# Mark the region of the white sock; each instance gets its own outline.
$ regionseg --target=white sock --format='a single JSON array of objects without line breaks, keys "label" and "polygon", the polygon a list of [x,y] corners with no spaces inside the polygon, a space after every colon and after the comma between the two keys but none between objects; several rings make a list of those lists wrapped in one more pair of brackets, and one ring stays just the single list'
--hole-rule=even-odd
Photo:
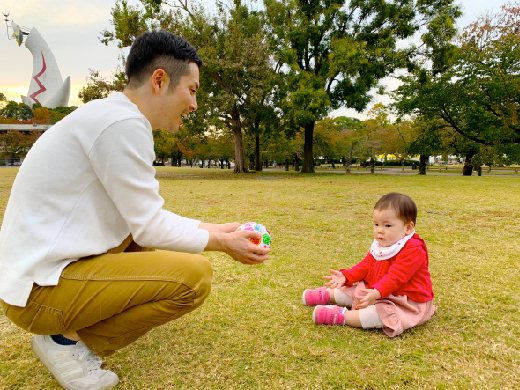
[{"label": "white sock", "polygon": [[350,296],[343,292],[338,289],[334,289],[334,299],[337,305],[340,306],[351,307],[353,302],[352,298]]},{"label": "white sock", "polygon": [[366,308],[359,310],[359,319],[363,328],[382,328],[384,325],[381,320],[377,312],[375,305],[371,305]]}]

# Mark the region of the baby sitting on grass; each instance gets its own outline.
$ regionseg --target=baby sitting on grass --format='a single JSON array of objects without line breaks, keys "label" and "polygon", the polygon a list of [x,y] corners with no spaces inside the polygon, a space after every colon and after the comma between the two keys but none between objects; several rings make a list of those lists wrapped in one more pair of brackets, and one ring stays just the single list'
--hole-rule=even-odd
[{"label": "baby sitting on grass", "polygon": [[316,324],[333,325],[348,325],[353,327],[374,328],[381,328],[390,338],[400,334],[405,330],[424,323],[431,318],[434,312],[432,283],[428,269],[428,253],[425,243],[414,230],[417,214],[416,204],[409,196],[397,193],[386,194],[376,203],[373,213],[373,225],[374,241],[367,256],[359,263],[350,269],[330,270],[331,276],[324,276],[329,282],[323,287],[312,290],[308,289],[303,292],[303,301],[305,305],[316,306],[313,313],[313,320]]}]

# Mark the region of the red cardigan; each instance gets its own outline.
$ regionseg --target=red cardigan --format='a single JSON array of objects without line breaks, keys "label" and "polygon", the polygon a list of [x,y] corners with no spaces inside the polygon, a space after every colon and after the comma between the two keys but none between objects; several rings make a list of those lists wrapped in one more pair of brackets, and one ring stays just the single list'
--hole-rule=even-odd
[{"label": "red cardigan", "polygon": [[391,294],[396,295],[405,295],[416,302],[426,302],[432,300],[434,296],[430,274],[428,270],[428,254],[425,242],[420,238],[418,234],[414,234],[406,243],[399,253],[395,256],[386,260],[378,261],[369,253],[360,263],[348,270],[344,269],[340,270],[345,276],[347,281],[344,285],[349,286],[363,279],[368,289],[377,289],[380,293],[382,299]]}]

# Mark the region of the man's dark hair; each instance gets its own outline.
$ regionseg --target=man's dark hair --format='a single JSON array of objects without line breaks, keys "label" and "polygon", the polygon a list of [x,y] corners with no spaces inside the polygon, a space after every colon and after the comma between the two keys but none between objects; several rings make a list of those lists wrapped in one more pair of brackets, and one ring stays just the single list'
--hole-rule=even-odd
[{"label": "man's dark hair", "polygon": [[193,62],[200,68],[202,65],[202,61],[193,47],[184,39],[169,32],[160,30],[146,32],[138,36],[132,45],[126,63],[126,73],[129,88],[137,88],[144,84],[157,68],[165,70],[171,81],[170,87],[173,88],[179,84],[181,77],[189,74],[189,63]]},{"label": "man's dark hair", "polygon": [[374,207],[374,210],[382,211],[383,210],[394,210],[396,213],[398,218],[402,220],[405,224],[411,221],[416,225],[417,211],[417,207],[414,201],[407,195],[402,194],[398,193],[390,193],[385,195],[378,201]]}]

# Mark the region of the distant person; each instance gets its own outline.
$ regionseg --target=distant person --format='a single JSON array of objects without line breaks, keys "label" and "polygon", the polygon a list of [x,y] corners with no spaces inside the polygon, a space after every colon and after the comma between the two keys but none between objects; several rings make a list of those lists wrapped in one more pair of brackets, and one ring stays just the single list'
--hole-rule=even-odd
[{"label": "distant person", "polygon": [[425,242],[415,232],[417,209],[415,202],[407,195],[392,193],[383,196],[376,204],[373,213],[373,225],[374,241],[367,256],[359,263],[350,269],[330,270],[331,276],[322,277],[329,281],[325,286],[314,290],[305,290],[303,294],[303,303],[310,306],[318,305],[313,312],[313,319],[316,324],[333,325],[343,325],[366,328],[382,328],[387,335],[393,337],[400,334],[406,329],[423,324],[431,318],[434,312],[432,284],[428,267],[428,254]]},{"label": "distant person", "polygon": [[5,314],[13,323],[34,334],[31,345],[35,353],[65,389],[109,389],[118,383],[117,374],[100,369],[102,356],[107,356],[131,343],[152,329],[191,312],[203,303],[210,293],[213,270],[208,260],[198,254],[204,251],[222,251],[244,264],[259,264],[266,260],[269,249],[256,247],[248,238],[261,238],[261,233],[245,231],[235,232],[240,223],[212,224],[179,216],[164,209],[152,163],[155,159],[152,130],[161,128],[177,132],[184,115],[197,109],[196,94],[199,87],[199,68],[202,62],[193,47],[184,40],[167,31],[146,32],[137,38],[131,48],[126,64],[128,84],[122,93],[114,93],[109,98],[90,102],[72,113],[42,135],[29,152],[14,182],[0,233],[0,302]]}]

